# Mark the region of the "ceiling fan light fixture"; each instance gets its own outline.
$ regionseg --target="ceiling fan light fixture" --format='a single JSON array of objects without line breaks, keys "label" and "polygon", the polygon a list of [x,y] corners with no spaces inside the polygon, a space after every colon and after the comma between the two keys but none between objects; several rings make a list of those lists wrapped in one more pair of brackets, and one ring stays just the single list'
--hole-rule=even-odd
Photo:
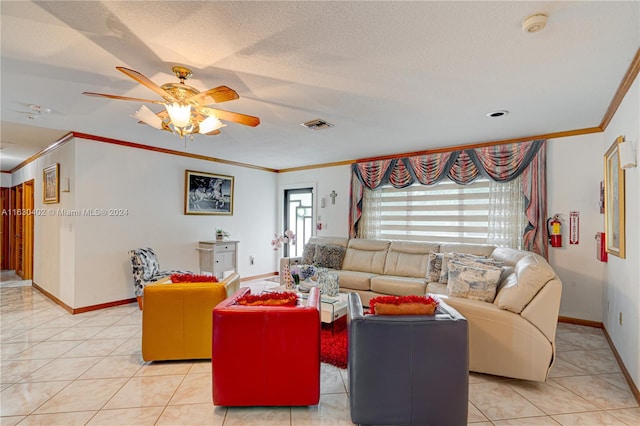
[{"label": "ceiling fan light fixture", "polygon": [[[215,135],[220,133],[219,129],[226,126],[219,120],[221,119],[252,127],[258,126],[260,122],[259,118],[229,111],[215,109],[207,106],[213,103],[225,102],[239,98],[237,92],[226,86],[218,86],[203,92],[183,83],[192,75],[191,69],[181,66],[171,68],[179,79],[181,83],[169,83],[159,86],[141,73],[132,69],[119,66],[115,68],[160,96],[164,101],[153,100],[92,92],[82,92],[86,95],[105,98],[156,104],[164,106],[165,110],[155,113],[144,105],[132,116],[141,122],[157,129],[167,131],[183,139],[188,135],[192,141],[194,134]],[[31,104],[33,118],[43,112],[45,108]]]},{"label": "ceiling fan light fixture", "polygon": [[225,126],[215,115],[211,115],[205,119],[199,124],[199,128],[198,132],[201,134],[206,134],[219,129]]},{"label": "ceiling fan light fixture", "polygon": [[174,127],[181,128],[185,128],[190,125],[191,119],[191,106],[187,104],[188,105],[183,105],[176,102],[170,103],[166,103],[165,107],[170,117],[172,123]]},{"label": "ceiling fan light fixture", "polygon": [[134,113],[133,117],[146,124],[159,130],[163,129],[162,124],[162,120],[154,113],[147,107],[144,104],[139,110]]}]

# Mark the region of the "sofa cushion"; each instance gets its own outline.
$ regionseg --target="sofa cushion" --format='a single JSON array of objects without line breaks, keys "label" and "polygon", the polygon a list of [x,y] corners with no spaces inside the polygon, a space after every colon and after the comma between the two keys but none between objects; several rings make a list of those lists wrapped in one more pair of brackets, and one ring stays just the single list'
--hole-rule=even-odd
[{"label": "sofa cushion", "polygon": [[335,269],[341,269],[346,250],[346,248],[342,246],[329,244],[317,244],[315,248],[315,253],[313,259],[313,264],[320,267]]},{"label": "sofa cushion", "polygon": [[394,276],[382,275],[371,277],[371,290],[377,293],[402,296],[411,295],[425,295],[427,282],[425,278],[418,278]]},{"label": "sofa cushion", "polygon": [[352,290],[360,290],[369,291],[371,288],[371,278],[377,275],[375,274],[364,272],[354,271],[336,270],[335,272],[338,274],[339,278],[340,287],[345,288]]},{"label": "sofa cushion", "polygon": [[499,308],[508,310],[519,314],[527,305],[544,285],[555,276],[555,272],[545,260],[539,256],[534,254],[530,254],[519,260],[515,266],[516,279],[512,278],[513,274],[509,277],[497,295],[496,300]]},{"label": "sofa cushion", "polygon": [[499,261],[501,261],[506,265],[514,265],[521,259],[531,253],[526,251],[505,247],[498,247],[492,252],[491,257]]},{"label": "sofa cushion", "polygon": [[339,245],[345,247],[347,247],[350,239],[348,237],[326,236],[317,236],[309,238],[307,244],[324,244]]},{"label": "sofa cushion", "polygon": [[299,263],[306,264],[313,264],[315,254],[316,250],[317,244],[313,243],[307,243],[304,248],[301,262]]},{"label": "sofa cushion", "polygon": [[376,274],[383,274],[385,261],[387,254],[387,249],[390,243],[390,241],[361,239],[350,239],[343,262],[342,269],[345,270],[365,272]]},{"label": "sofa cushion", "polygon": [[447,291],[447,284],[445,284],[437,282],[429,282],[427,285],[426,292],[435,294],[446,295]]},{"label": "sofa cushion", "polygon": [[403,242],[391,242],[385,262],[384,271],[384,275],[391,275],[420,278],[425,277],[428,263],[428,254],[439,246],[438,244],[417,243]]},{"label": "sofa cushion", "polygon": [[441,243],[439,251],[443,253],[465,253],[484,256],[490,256],[494,250],[496,246],[477,244],[451,243]]},{"label": "sofa cushion", "polygon": [[502,272],[502,268],[475,262],[464,263],[456,260],[451,260],[448,265],[449,271],[449,277],[447,285],[447,295],[451,296],[460,297],[488,302],[493,302],[495,298],[497,286]]}]

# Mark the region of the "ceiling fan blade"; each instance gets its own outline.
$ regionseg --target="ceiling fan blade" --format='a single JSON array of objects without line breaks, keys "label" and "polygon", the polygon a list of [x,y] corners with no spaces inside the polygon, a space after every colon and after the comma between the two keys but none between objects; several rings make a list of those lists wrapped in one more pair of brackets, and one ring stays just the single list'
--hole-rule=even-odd
[{"label": "ceiling fan blade", "polygon": [[214,130],[208,133],[205,133],[205,135],[217,135],[221,133],[222,132],[218,129],[217,129],[215,130]]},{"label": "ceiling fan blade", "polygon": [[116,69],[153,91],[159,95],[164,99],[172,102],[176,101],[175,97],[166,91],[142,74],[134,70],[129,69],[124,67],[116,67]]},{"label": "ceiling fan blade", "polygon": [[218,86],[218,87],[210,89],[190,97],[185,101],[201,105],[207,105],[215,103],[219,103],[237,99],[240,98],[236,91],[226,86]]},{"label": "ceiling fan blade", "polygon": [[206,107],[197,107],[198,111],[206,115],[214,115],[221,120],[229,121],[253,127],[260,125],[260,119],[256,117],[234,112],[227,111]]},{"label": "ceiling fan blade", "polygon": [[151,100],[139,98],[127,97],[123,96],[106,94],[90,92],[83,92],[84,95],[98,97],[102,97],[119,100],[133,101],[137,102],[150,103],[159,104],[161,105],[165,103],[163,101]]}]

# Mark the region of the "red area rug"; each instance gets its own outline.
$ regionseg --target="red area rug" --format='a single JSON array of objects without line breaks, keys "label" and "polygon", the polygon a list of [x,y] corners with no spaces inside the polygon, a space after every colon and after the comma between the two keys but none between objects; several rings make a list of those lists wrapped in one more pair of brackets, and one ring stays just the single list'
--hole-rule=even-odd
[{"label": "red area rug", "polygon": [[334,322],[333,325],[329,324],[322,324],[321,337],[321,362],[330,364],[342,369],[347,369],[347,340],[346,317],[343,317]]}]

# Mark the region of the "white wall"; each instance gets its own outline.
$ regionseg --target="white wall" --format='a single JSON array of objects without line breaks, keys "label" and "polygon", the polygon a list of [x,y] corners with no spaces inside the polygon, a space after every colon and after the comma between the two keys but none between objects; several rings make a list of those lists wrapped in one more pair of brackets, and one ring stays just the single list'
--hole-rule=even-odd
[{"label": "white wall", "polygon": [[6,188],[7,187],[11,187],[12,175],[8,173],[0,173],[0,187]]},{"label": "white wall", "polygon": [[[604,314],[603,323],[624,363],[634,381],[636,387],[640,387],[640,321],[639,316],[640,300],[640,173],[638,167],[625,170],[626,259],[621,259],[611,254],[605,272],[605,293],[603,307]],[[636,151],[640,141],[640,79],[638,76],[604,133],[604,140],[600,150],[601,157],[619,135],[624,135],[627,141],[633,141]],[[622,325],[618,320],[622,313]]]},{"label": "white wall", "polygon": [[[314,228],[319,221],[322,225],[322,230],[315,230],[314,235],[321,236],[348,236],[348,226],[350,183],[350,165],[338,166],[316,169],[282,173],[278,175],[279,198],[278,207],[278,220],[282,219],[283,193],[284,189],[288,189],[312,185],[315,189],[315,197],[314,202],[315,208]],[[338,194],[333,205],[329,195],[333,190]],[[325,208],[321,207],[320,199],[325,198]],[[280,233],[281,227],[280,222],[276,222]],[[319,216],[321,220],[317,221]]]},{"label": "white wall", "polygon": [[34,203],[35,211],[43,214],[34,216],[34,245],[33,282],[56,297],[68,306],[75,306],[75,231],[73,225],[76,218],[65,216],[63,212],[75,210],[75,194],[72,187],[72,192],[59,192],[59,203],[53,204],[42,204],[42,172],[45,167],[55,163],[59,164],[60,178],[69,178],[72,183],[75,179],[75,153],[76,141],[72,140],[40,157],[13,173],[11,186],[14,186],[34,178]]},{"label": "white wall", "polygon": [[[563,220],[563,245],[560,249],[549,246],[549,261],[564,284],[559,315],[569,317],[602,322],[603,279],[605,264],[597,260],[595,233],[604,231],[603,225],[604,220],[599,208],[599,196],[600,182],[603,178],[602,168],[603,160],[601,149],[603,137],[602,133],[551,139],[547,144],[547,200],[549,217],[559,212]],[[569,245],[569,211],[578,211],[580,215],[579,230],[579,245]]]},{"label": "white wall", "polygon": [[[76,138],[14,174],[15,180],[36,176],[36,201],[41,198],[41,171],[44,163],[61,162],[61,176],[75,164],[75,175],[71,176],[71,204],[64,201],[48,208],[88,209],[126,209],[125,216],[35,217],[34,281],[73,308],[77,308],[126,299],[134,296],[128,250],[149,245],[156,251],[162,269],[183,269],[198,272],[197,242],[215,239],[215,228],[222,228],[231,234],[230,238],[239,241],[238,270],[243,277],[270,273],[277,270],[270,245],[276,209],[276,174],[269,172]],[[230,216],[205,216],[183,215],[186,169],[235,176],[234,214]],[[249,266],[249,254],[255,255],[255,265]]]}]

